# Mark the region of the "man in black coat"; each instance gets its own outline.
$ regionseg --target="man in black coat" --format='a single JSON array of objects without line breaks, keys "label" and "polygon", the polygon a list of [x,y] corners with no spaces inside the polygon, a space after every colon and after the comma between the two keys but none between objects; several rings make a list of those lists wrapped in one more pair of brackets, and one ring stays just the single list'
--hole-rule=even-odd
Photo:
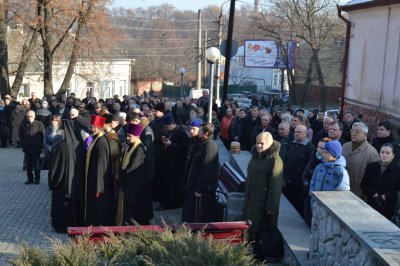
[{"label": "man in black coat", "polygon": [[263,114],[261,117],[261,125],[257,126],[253,127],[255,128],[251,131],[250,142],[250,148],[254,146],[256,143],[256,137],[262,132],[269,132],[274,137],[276,134],[276,130],[272,127],[270,125],[271,120],[271,116],[268,112],[267,114]]},{"label": "man in black coat", "polygon": [[190,118],[190,112],[195,109],[194,108],[191,104],[190,98],[187,96],[185,96],[184,100],[181,106],[177,107],[177,113],[178,121],[180,125],[185,125]]},{"label": "man in black coat", "polygon": [[20,137],[23,150],[25,154],[26,163],[27,171],[27,180],[24,184],[40,184],[40,170],[39,163],[40,155],[44,147],[44,139],[45,129],[43,123],[34,119],[36,116],[34,110],[29,110],[26,115],[27,120],[22,123],[19,132]]},{"label": "man in black coat", "polygon": [[183,202],[184,188],[185,186],[183,173],[186,160],[186,154],[188,147],[189,139],[186,133],[182,127],[176,124],[172,117],[166,114],[162,119],[164,126],[168,133],[162,140],[164,146],[165,152],[163,160],[164,164],[163,169],[164,173],[161,184],[162,194],[161,192],[160,206],[159,211],[161,208],[168,209],[173,209],[182,207]]},{"label": "man in black coat", "polygon": [[307,128],[303,125],[299,125],[295,127],[294,136],[294,142],[290,146],[289,150],[288,150],[284,165],[283,178],[284,176],[284,186],[282,192],[303,218],[304,214],[304,193],[303,182],[302,177],[305,169],[314,151],[314,145],[308,140],[307,135]]},{"label": "man in black coat", "polygon": [[165,156],[165,152],[164,145],[162,142],[162,136],[166,137],[168,133],[164,127],[162,120],[161,120],[164,115],[165,107],[163,103],[158,103],[154,108],[154,113],[155,119],[151,121],[149,125],[153,131],[154,135],[154,144],[153,148],[154,164],[154,171],[153,194],[153,200],[160,201],[161,197],[162,189],[161,181],[163,177],[163,163],[164,165],[163,159]]},{"label": "man in black coat", "polygon": [[334,121],[333,118],[329,117],[325,117],[323,121],[323,129],[322,129],[318,132],[314,132],[313,139],[312,138],[312,143],[315,147],[317,145],[320,140],[326,137],[328,137],[329,129],[331,125]]},{"label": "man in black coat", "polygon": [[108,139],[103,130],[104,125],[106,118],[94,115],[92,115],[90,123],[90,129],[93,140],[89,147],[86,158],[85,185],[85,196],[84,219],[86,225],[90,225],[97,226],[101,225],[105,226],[110,225],[114,225],[115,212],[116,206],[114,196],[114,183],[112,171],[111,151]]},{"label": "man in black coat", "polygon": [[188,177],[188,180],[185,189],[185,197],[182,215],[182,222],[203,222],[201,223],[215,221],[216,213],[215,214],[216,196],[215,194],[218,183],[219,171],[219,164],[218,149],[216,144],[213,140],[214,125],[210,123],[203,123],[200,127],[198,135],[201,141],[193,158]]}]

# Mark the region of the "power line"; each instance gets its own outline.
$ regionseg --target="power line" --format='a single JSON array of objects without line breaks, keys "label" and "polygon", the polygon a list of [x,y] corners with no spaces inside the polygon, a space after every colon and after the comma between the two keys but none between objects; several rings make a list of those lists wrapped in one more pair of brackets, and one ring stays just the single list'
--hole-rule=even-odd
[{"label": "power line", "polygon": [[114,28],[125,29],[131,29],[142,30],[151,31],[155,31],[172,32],[170,31],[177,32],[184,31],[188,32],[199,31],[196,29],[156,29],[152,28],[138,27],[131,26],[115,25],[110,26]]},{"label": "power line", "polygon": [[[167,22],[176,23],[184,23],[193,22],[197,23],[198,21],[197,19],[189,20],[178,20],[170,19],[172,20],[162,19],[155,19],[143,17],[137,17],[133,18],[121,17],[114,16],[111,18],[122,20],[127,20],[132,21],[143,20],[147,21],[163,23]],[[202,22],[213,22],[216,20],[206,20],[202,19]],[[107,13],[110,14],[112,13]],[[197,13],[196,14],[197,16]]]}]

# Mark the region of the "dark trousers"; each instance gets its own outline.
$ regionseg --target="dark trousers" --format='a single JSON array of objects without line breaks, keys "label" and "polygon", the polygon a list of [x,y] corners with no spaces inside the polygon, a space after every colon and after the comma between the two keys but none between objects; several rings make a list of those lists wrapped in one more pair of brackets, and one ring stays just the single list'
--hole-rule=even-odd
[{"label": "dark trousers", "polygon": [[35,154],[25,153],[26,164],[28,181],[33,181],[33,180],[35,176],[35,181],[40,181],[40,168],[38,167],[38,163],[40,158],[40,154]]},{"label": "dark trousers", "polygon": [[3,148],[7,148],[7,143],[8,135],[1,135],[0,137],[1,147]]},{"label": "dark trousers", "polygon": [[287,184],[283,187],[282,192],[288,200],[302,217],[304,218],[304,194],[305,194],[303,186],[296,186],[289,184]]},{"label": "dark trousers", "polygon": [[195,197],[194,191],[186,191],[183,209],[182,212],[182,219],[181,217],[182,222],[193,223],[199,223],[216,222],[216,199],[215,192],[206,193],[199,197]]}]

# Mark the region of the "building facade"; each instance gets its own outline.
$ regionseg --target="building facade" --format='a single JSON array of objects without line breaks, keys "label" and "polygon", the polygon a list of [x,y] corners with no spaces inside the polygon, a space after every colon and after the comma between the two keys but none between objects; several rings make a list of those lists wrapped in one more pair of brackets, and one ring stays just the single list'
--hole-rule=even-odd
[{"label": "building facade", "polygon": [[362,115],[364,121],[370,124],[372,127],[381,121],[387,120],[391,121],[394,126],[399,127],[400,115],[398,111],[400,103],[400,1],[370,1],[354,0],[340,7],[342,11],[346,12],[350,15],[348,19],[351,23],[349,54],[347,65],[348,67],[345,90],[345,109],[354,111]]}]

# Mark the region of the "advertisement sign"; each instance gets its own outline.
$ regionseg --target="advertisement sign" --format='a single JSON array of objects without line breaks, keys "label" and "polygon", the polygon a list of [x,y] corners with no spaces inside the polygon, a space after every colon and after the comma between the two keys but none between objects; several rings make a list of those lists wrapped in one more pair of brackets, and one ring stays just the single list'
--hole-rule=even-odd
[{"label": "advertisement sign", "polygon": [[[244,66],[247,67],[272,68],[286,68],[285,62],[282,57],[281,48],[279,42],[266,40],[245,40],[244,44]],[[296,42],[292,41],[288,41],[286,47],[288,53],[289,65],[288,63],[289,69],[293,69],[295,65],[295,54]]]}]

